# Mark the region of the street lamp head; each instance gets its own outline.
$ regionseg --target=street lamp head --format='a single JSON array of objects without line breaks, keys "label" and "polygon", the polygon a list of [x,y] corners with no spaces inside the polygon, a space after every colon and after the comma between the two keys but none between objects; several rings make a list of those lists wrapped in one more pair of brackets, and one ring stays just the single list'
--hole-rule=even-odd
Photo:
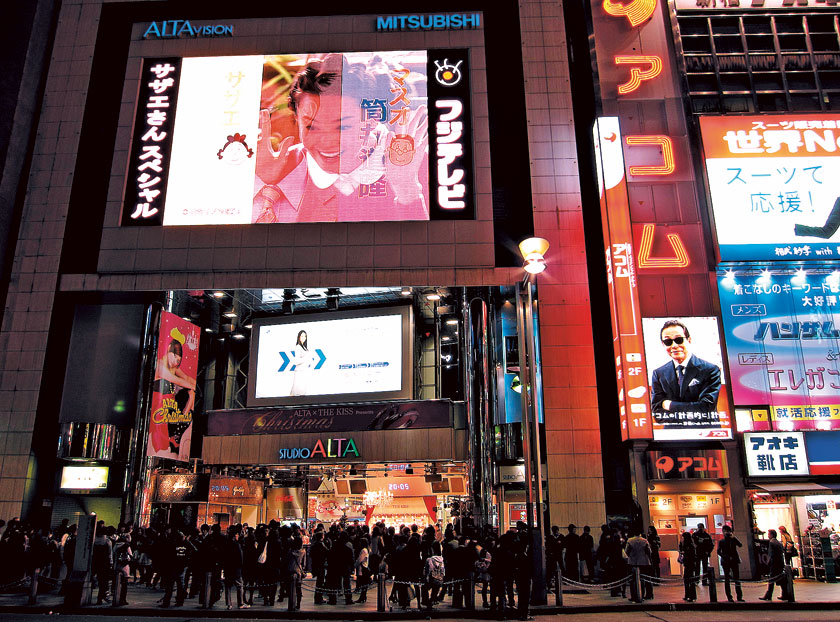
[{"label": "street lamp head", "polygon": [[549,247],[549,242],[542,238],[533,237],[522,241],[519,245],[520,252],[525,260],[524,268],[527,273],[534,274],[538,274],[544,271],[546,266],[544,256]]}]

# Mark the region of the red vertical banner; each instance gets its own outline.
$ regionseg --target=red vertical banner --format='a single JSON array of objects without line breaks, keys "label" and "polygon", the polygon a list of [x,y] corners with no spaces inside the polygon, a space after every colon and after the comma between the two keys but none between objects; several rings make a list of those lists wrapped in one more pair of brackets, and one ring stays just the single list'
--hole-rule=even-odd
[{"label": "red vertical banner", "polygon": [[185,462],[189,460],[195,396],[200,331],[199,327],[170,312],[162,311],[161,316],[151,406],[147,452],[147,456],[168,458]]},{"label": "red vertical banner", "polygon": [[637,285],[637,279],[621,136],[618,117],[599,117],[592,128],[598,178],[613,337],[614,355],[622,439],[652,439],[652,431],[641,317]]}]

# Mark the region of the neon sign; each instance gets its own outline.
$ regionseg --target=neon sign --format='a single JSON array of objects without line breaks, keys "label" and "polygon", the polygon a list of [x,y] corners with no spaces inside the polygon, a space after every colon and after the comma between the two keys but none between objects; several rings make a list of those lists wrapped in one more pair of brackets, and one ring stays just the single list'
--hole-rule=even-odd
[{"label": "neon sign", "polygon": [[643,70],[638,67],[630,67],[630,78],[627,82],[620,84],[617,88],[618,94],[622,95],[630,93],[638,89],[641,85],[643,81],[652,80],[661,74],[663,67],[662,59],[657,55],[639,56],[620,55],[613,58],[616,65],[628,65],[645,64],[650,65],[648,69]]},{"label": "neon sign", "polygon": [[618,17],[623,16],[627,17],[633,27],[637,26],[648,20],[652,16],[656,6],[656,0],[633,0],[628,4],[615,3],[610,0],[604,0],[603,5],[605,11],[610,15]]},{"label": "neon sign", "polygon": [[638,255],[638,268],[657,268],[661,269],[668,268],[684,268],[690,265],[690,259],[684,244],[682,240],[678,234],[672,233],[667,234],[666,237],[669,242],[674,253],[674,257],[651,257],[651,253],[654,237],[656,225],[652,223],[643,224],[642,235]]},{"label": "neon sign", "polygon": [[660,165],[646,165],[630,166],[629,171],[631,175],[636,176],[648,175],[649,176],[664,176],[672,174],[676,167],[673,152],[673,147],[671,139],[667,136],[660,135],[644,136],[627,136],[625,140],[628,146],[659,146],[662,150],[662,155],[663,163]]},{"label": "neon sign", "polygon": [[278,450],[278,458],[282,460],[297,459],[313,459],[319,455],[324,458],[344,458],[350,455],[354,456],[358,458],[360,454],[353,438],[332,438],[327,440],[326,447],[320,438],[311,449],[307,447],[289,448],[282,448]]}]

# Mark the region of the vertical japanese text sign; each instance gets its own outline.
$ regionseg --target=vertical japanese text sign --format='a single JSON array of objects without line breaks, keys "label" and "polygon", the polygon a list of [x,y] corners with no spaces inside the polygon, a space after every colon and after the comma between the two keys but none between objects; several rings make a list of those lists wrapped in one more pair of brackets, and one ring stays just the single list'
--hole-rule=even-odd
[{"label": "vertical japanese text sign", "polygon": [[144,59],[141,75],[132,147],[129,163],[122,221],[122,226],[139,225],[161,225],[163,221],[163,206],[165,202],[168,172],[181,65],[181,58]]},{"label": "vertical japanese text sign", "polygon": [[623,439],[652,439],[652,431],[642,328],[633,245],[620,130],[617,117],[601,117],[596,120],[593,135],[598,180],[612,323],[619,405]]}]

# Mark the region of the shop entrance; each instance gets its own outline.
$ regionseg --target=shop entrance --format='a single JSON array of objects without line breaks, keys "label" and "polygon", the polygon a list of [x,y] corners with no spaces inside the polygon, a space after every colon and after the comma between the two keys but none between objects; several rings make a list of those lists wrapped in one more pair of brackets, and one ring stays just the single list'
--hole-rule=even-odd
[{"label": "shop entrance", "polygon": [[[444,524],[470,519],[466,493],[466,464],[452,462],[444,464],[425,463],[334,465],[268,467],[269,486],[266,497],[266,519],[282,522],[302,522],[309,526],[337,523],[372,524],[383,521],[386,526]],[[296,475],[300,486],[292,487],[286,485],[291,475]],[[285,484],[277,488],[276,483]]]}]

